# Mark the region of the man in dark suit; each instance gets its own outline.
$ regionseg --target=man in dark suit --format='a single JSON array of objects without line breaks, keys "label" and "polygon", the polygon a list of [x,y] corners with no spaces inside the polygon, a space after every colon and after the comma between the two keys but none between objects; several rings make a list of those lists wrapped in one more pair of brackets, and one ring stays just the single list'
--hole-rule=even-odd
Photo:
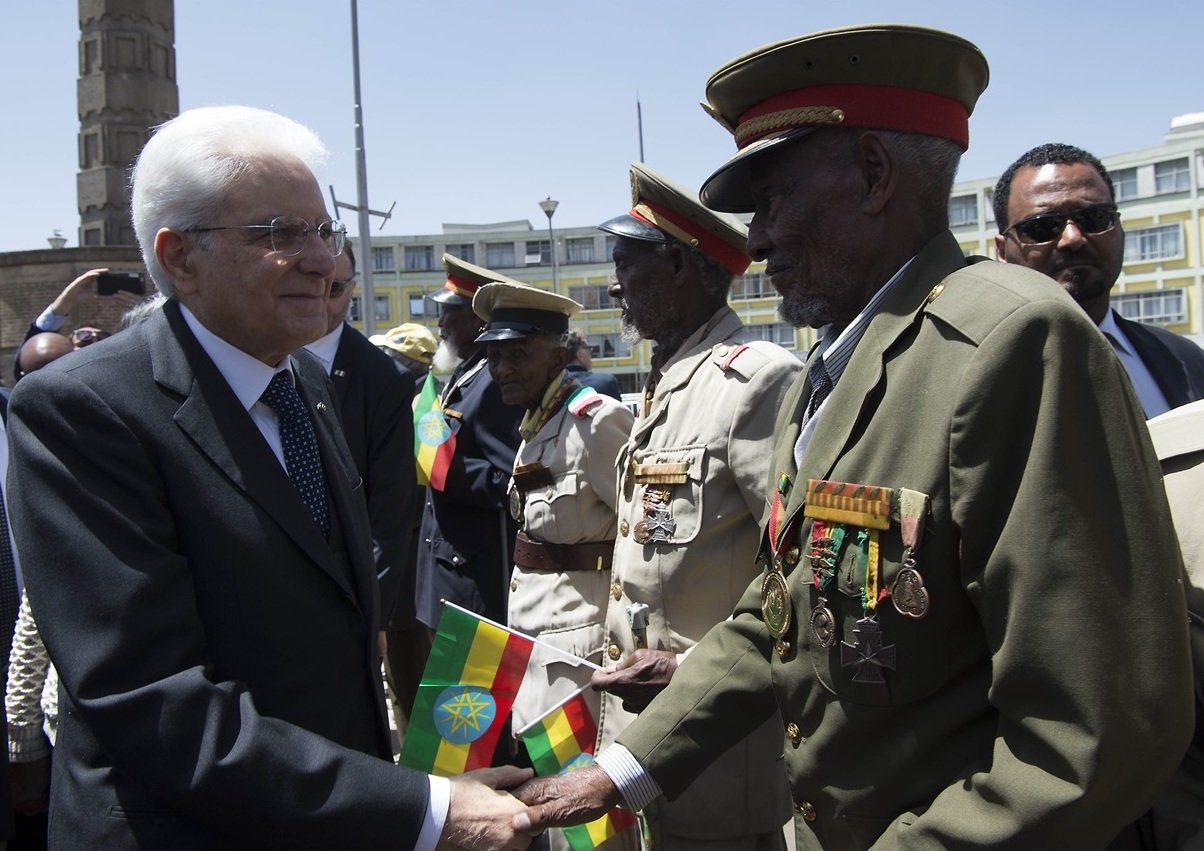
[{"label": "man in dark suit", "polygon": [[621,392],[617,379],[608,373],[596,373],[591,371],[592,363],[592,353],[586,337],[579,329],[573,328],[565,334],[565,346],[570,360],[564,369],[581,385],[591,387],[600,393],[621,401]]},{"label": "man in dark suit", "polygon": [[1116,207],[1113,182],[1102,162],[1086,151],[1069,145],[1050,143],[1028,150],[1003,173],[996,185],[993,203],[999,233],[995,238],[998,260],[1029,267],[1054,279],[1077,301],[1104,334],[1119,357],[1142,404],[1147,419],[1204,397],[1204,350],[1188,340],[1163,328],[1128,320],[1110,308],[1110,292],[1122,270],[1125,238]]},{"label": "man in dark suit", "polygon": [[502,772],[443,780],[398,768],[391,763],[376,641],[378,594],[362,485],[334,413],[334,401],[321,366],[297,348],[322,334],[334,262],[344,243],[343,226],[330,220],[311,168],[326,152],[313,132],[281,116],[241,106],[188,110],[158,130],[142,151],[134,171],[132,213],[144,260],[168,302],[145,322],[23,380],[10,405],[12,522],[35,616],[61,677],[63,701],[51,798],[51,848],[342,848],[525,847],[528,840],[497,821],[522,807],[480,782],[510,784],[523,773]]},{"label": "man in dark suit", "polygon": [[380,596],[381,654],[385,652],[385,630],[403,584],[404,573],[413,568],[409,561],[410,522],[417,488],[414,468],[412,402],[414,387],[413,376],[396,369],[391,359],[345,321],[355,289],[355,258],[349,243],[336,259],[327,312],[327,334],[304,347],[324,365],[335,391],[343,433],[364,485],[364,494],[368,507]]},{"label": "man in dark suit", "polygon": [[438,477],[432,478],[420,531],[416,596],[418,619],[433,630],[437,628],[443,598],[502,623],[506,618],[512,548],[517,526],[507,507],[506,491],[520,440],[518,425],[524,412],[522,406],[505,404],[486,367],[485,346],[474,341],[485,324],[471,310],[472,297],[481,285],[496,281],[519,282],[447,254],[442,257],[448,275],[444,289],[429,297],[439,305],[440,347],[435,356],[436,370],[458,362],[440,397],[444,417],[456,443],[441,488]]}]

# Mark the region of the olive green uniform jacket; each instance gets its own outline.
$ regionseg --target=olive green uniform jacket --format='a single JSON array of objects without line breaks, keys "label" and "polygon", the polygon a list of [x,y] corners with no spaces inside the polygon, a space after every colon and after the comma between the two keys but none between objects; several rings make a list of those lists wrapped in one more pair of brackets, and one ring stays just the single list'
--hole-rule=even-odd
[{"label": "olive green uniform jacket", "polygon": [[[687,340],[663,367],[647,414],[638,418],[620,457],[619,531],[614,554],[613,582],[606,616],[607,666],[619,664],[634,648],[626,607],[635,601],[649,606],[648,648],[686,654],[713,625],[727,618],[758,570],[749,555],[756,547],[765,479],[768,473],[776,410],[802,365],[796,357],[775,344],[755,340],[732,310],[725,306]],[[767,726],[736,746],[661,813],[663,831],[676,836],[717,839],[778,831],[789,818],[789,800],[783,772],[781,735],[775,724]],[[673,529],[668,541],[641,543],[636,528],[645,519],[644,500],[649,487],[667,489]],[[598,740],[605,747],[635,716],[623,710],[620,698],[604,694]],[[666,470],[667,481],[657,484],[644,481],[652,469]]]},{"label": "olive green uniform jacket", "polygon": [[[838,646],[826,650],[812,638],[808,620],[817,601],[807,557],[784,566],[795,615],[780,656],[762,620],[759,579],[748,588],[731,621],[721,624],[696,648],[665,692],[619,738],[672,798],[722,749],[768,716],[784,726],[798,849],[920,848],[1101,849],[1145,810],[1178,763],[1190,736],[1192,703],[1182,568],[1143,415],[1119,363],[1096,328],[1052,281],[1031,271],[989,262],[968,265],[952,235],[944,232],[921,250],[868,328],[822,413],[799,470],[792,454],[811,387],[804,377],[792,389],[779,416],[773,471],[789,475],[782,527],[805,543],[811,526],[801,518],[807,478],[915,489],[932,499],[917,565],[931,598],[927,618],[913,621],[884,602],[878,615],[883,644],[895,646],[895,668],[883,669],[885,684],[854,683]],[[829,596],[840,640],[852,643],[861,606],[839,592]],[[902,546],[897,522],[881,540],[882,585],[889,588],[900,569]],[[766,483],[766,503],[778,487]]]}]

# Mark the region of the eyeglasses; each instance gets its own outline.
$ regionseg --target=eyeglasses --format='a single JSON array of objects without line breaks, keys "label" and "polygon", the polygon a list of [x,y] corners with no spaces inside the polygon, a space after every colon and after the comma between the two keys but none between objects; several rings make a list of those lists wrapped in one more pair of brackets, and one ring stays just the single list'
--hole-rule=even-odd
[{"label": "eyeglasses", "polygon": [[311,232],[315,232],[335,257],[342,253],[346,236],[346,225],[336,220],[328,220],[312,226],[303,217],[284,215],[275,217],[269,224],[203,227],[189,228],[189,232],[206,232],[228,230],[268,230],[273,250],[288,256],[293,256],[301,253]]},{"label": "eyeglasses", "polygon": [[339,297],[349,288],[354,287],[355,283],[355,274],[347,279],[333,279],[330,290],[330,297],[335,298]]},{"label": "eyeglasses", "polygon": [[92,328],[81,328],[73,330],[70,338],[74,348],[81,348],[91,344],[105,339],[110,336],[109,332],[103,330]]},{"label": "eyeglasses", "polygon": [[1120,214],[1113,204],[1098,204],[1084,207],[1074,211],[1041,213],[1016,222],[1006,229],[1003,233],[1014,232],[1018,241],[1022,244],[1040,244],[1052,242],[1060,238],[1068,222],[1073,221],[1078,229],[1085,235],[1096,235],[1108,231],[1119,222]]}]

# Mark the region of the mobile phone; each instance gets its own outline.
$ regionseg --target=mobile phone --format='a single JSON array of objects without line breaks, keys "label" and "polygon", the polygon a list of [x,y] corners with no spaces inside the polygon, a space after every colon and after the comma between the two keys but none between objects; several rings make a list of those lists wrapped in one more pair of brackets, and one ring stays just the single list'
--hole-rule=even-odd
[{"label": "mobile phone", "polygon": [[97,293],[103,296],[112,295],[121,290],[127,291],[141,295],[145,293],[145,285],[144,276],[137,272],[105,272],[99,274],[97,278]]}]

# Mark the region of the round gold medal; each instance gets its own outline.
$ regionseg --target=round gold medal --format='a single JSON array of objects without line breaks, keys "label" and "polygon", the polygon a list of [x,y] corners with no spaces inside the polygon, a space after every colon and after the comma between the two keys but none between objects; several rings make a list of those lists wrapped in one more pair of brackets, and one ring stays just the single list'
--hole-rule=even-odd
[{"label": "round gold medal", "polygon": [[792,606],[785,578],[779,570],[772,570],[766,575],[761,592],[761,599],[763,618],[770,633],[779,639],[785,636],[791,624]]},{"label": "round gold medal", "polygon": [[509,494],[509,510],[514,520],[518,521],[522,519],[523,505],[523,496],[517,488],[512,488]]},{"label": "round gold medal", "polygon": [[901,614],[914,619],[923,619],[929,611],[929,594],[922,577],[918,570],[910,567],[905,567],[899,571],[891,590],[891,599],[895,609]]},{"label": "round gold medal", "polygon": [[820,603],[813,608],[810,617],[810,623],[812,631],[818,645],[825,648],[832,648],[836,642],[836,629],[834,616],[825,604],[825,600],[820,597]]}]

